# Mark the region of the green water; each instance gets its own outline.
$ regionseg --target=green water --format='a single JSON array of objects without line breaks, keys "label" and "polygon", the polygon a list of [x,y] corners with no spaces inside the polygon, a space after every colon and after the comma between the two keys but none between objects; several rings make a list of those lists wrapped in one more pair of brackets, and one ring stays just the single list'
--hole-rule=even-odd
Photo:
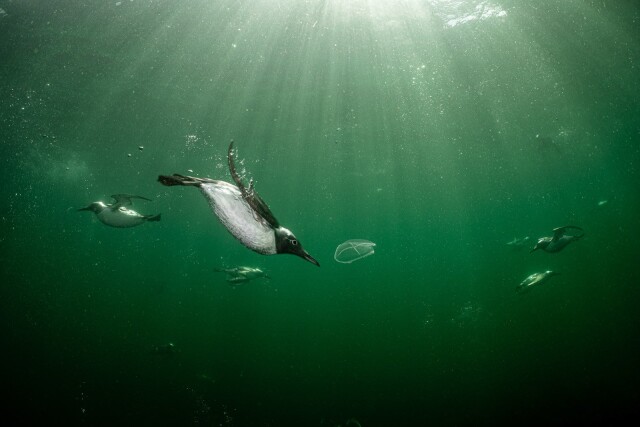
[{"label": "green water", "polygon": [[[494,1],[454,0],[219,0],[0,1],[1,255],[0,300],[4,402],[3,417],[16,425],[75,425],[356,426],[373,426],[555,424],[594,420],[610,425],[639,414],[640,346],[638,337],[640,170],[640,6],[633,0]],[[225,148],[233,137],[247,173],[280,222],[293,231],[321,268],[289,255],[263,256],[244,248],[223,228],[195,188],[160,186],[157,175],[179,173],[229,180]],[[109,228],[78,208],[117,193],[138,194],[154,201],[136,201],[134,208],[146,214],[162,213],[162,221],[127,229]],[[528,251],[536,239],[567,223],[584,228],[586,237],[555,254]],[[347,239],[367,239],[376,243],[376,254],[351,264],[334,262],[334,248]],[[232,288],[214,268],[244,265],[263,268],[272,277]],[[546,270],[562,274],[520,296],[514,287],[532,273]],[[530,244],[518,252],[505,243],[527,236]],[[154,347],[173,342],[175,354],[155,354]]]}]

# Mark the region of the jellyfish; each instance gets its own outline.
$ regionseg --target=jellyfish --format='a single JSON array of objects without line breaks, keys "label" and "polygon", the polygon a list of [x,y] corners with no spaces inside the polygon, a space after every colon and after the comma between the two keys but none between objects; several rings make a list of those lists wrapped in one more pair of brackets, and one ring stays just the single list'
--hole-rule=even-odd
[{"label": "jellyfish", "polygon": [[337,247],[333,258],[338,262],[348,264],[374,254],[374,248],[376,244],[370,241],[361,239],[352,239],[341,244]]}]

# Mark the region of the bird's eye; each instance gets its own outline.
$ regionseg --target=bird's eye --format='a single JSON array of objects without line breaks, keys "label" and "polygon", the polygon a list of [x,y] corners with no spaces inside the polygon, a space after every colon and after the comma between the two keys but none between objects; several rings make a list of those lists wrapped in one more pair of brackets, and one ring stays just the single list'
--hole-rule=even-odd
[{"label": "bird's eye", "polygon": [[292,238],[291,243],[293,246],[297,246],[298,245],[298,241],[294,239],[293,240]]}]

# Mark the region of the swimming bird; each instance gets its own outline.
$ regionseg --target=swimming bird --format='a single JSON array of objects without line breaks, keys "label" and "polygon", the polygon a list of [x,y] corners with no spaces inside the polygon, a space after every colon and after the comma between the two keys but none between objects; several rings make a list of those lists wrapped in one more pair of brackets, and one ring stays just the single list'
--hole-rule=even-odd
[{"label": "swimming bird", "polygon": [[579,227],[570,225],[553,229],[554,234],[550,237],[545,237],[539,238],[534,248],[530,252],[540,249],[552,253],[560,251],[570,243],[583,237],[584,233],[577,235],[564,234],[567,229],[575,229],[583,232],[583,229]]},{"label": "swimming bird", "polygon": [[230,173],[235,185],[219,180],[187,176],[176,174],[170,176],[160,175],[157,180],[165,186],[172,186],[177,185],[198,187],[210,205],[214,213],[231,234],[245,246],[258,253],[266,255],[279,254],[294,254],[318,266],[318,262],[304,250],[300,242],[290,230],[280,225],[268,206],[255,190],[251,179],[247,188],[242,181],[237,172],[234,159],[233,139],[228,148],[227,156]]},{"label": "swimming bird", "polygon": [[270,279],[270,277],[264,272],[260,269],[251,267],[241,266],[239,267],[224,269],[217,268],[213,270],[217,272],[222,272],[226,273],[226,281],[233,285],[237,285],[242,284],[257,278],[263,278]]},{"label": "swimming bird", "polygon": [[154,222],[160,221],[161,214],[153,215],[144,215],[126,207],[132,205],[132,199],[140,199],[149,201],[151,200],[141,196],[122,194],[111,195],[115,202],[111,204],[106,204],[101,201],[91,203],[88,207],[77,209],[77,211],[90,211],[94,212],[99,220],[108,226],[120,228],[127,228],[137,226],[147,221]]},{"label": "swimming bird", "polygon": [[519,238],[513,237],[515,238],[511,241],[506,243],[506,245],[510,246],[515,249],[520,249],[526,244],[529,239],[529,237],[527,236],[523,238]]},{"label": "swimming bird", "polygon": [[529,276],[518,285],[516,287],[516,291],[521,294],[527,291],[532,287],[540,284],[545,282],[551,277],[560,274],[552,271],[546,271],[541,273],[535,273]]}]

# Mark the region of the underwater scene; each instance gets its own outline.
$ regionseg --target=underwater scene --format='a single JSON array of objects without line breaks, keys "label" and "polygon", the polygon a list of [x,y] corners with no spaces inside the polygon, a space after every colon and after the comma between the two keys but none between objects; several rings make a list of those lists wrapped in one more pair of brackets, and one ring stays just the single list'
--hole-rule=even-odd
[{"label": "underwater scene", "polygon": [[629,0],[0,0],[0,126],[1,132],[0,303],[3,380],[3,426],[294,426],[327,427],[632,424],[640,418],[640,2]]}]

